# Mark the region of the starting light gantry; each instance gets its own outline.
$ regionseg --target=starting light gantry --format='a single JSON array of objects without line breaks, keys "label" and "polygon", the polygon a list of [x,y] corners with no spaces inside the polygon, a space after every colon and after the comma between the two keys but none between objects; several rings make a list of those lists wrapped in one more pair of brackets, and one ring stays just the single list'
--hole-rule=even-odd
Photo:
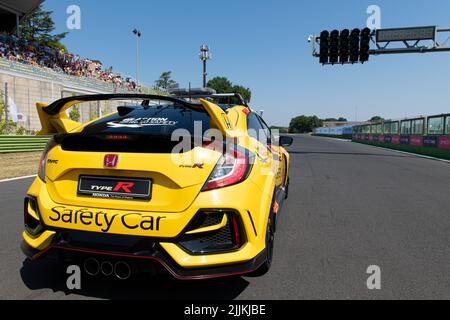
[{"label": "starting light gantry", "polygon": [[[364,63],[369,61],[370,56],[376,55],[393,54],[445,52],[450,52],[450,28],[441,28],[434,26],[428,26],[426,27],[419,27],[397,28],[373,30],[368,28],[360,29],[356,28],[351,30],[349,29],[326,31],[322,31],[320,35],[316,36],[310,36],[308,40],[312,46],[312,53],[314,57],[319,58],[320,63],[324,65],[347,64]],[[441,37],[444,33],[447,37]]]}]

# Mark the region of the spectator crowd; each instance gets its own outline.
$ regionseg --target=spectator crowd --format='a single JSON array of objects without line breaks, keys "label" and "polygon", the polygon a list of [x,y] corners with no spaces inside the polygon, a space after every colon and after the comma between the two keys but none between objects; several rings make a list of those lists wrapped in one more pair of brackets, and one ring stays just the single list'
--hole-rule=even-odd
[{"label": "spectator crowd", "polygon": [[10,61],[25,63],[37,67],[49,68],[59,73],[65,74],[78,77],[84,77],[97,79],[132,91],[139,91],[140,89],[134,80],[128,77],[123,77],[119,74],[113,73],[112,67],[104,69],[101,61],[81,58],[79,55],[75,55],[68,53],[63,49],[57,49],[35,42],[31,42],[8,34],[0,33],[0,58],[6,59]]}]

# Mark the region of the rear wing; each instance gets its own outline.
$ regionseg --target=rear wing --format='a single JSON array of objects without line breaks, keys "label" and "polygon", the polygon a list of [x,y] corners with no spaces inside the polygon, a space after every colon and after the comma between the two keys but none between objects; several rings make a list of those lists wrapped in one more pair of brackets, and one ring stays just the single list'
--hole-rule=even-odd
[{"label": "rear wing", "polygon": [[208,113],[212,120],[212,124],[224,134],[228,134],[232,129],[230,122],[225,112],[218,106],[206,100],[200,100],[201,104],[195,104],[182,99],[166,96],[143,94],[102,94],[98,95],[88,95],[69,97],[58,100],[49,105],[38,103],[37,108],[38,114],[42,125],[42,129],[38,135],[61,134],[72,132],[83,125],[75,121],[70,120],[66,112],[70,108],[81,103],[99,101],[126,100],[142,100],[142,106],[146,107],[150,106],[151,101],[160,101],[169,102],[187,109],[199,111],[203,110]]},{"label": "rear wing", "polygon": [[237,93],[224,93],[218,94],[214,89],[208,88],[201,88],[199,89],[174,89],[170,91],[171,96],[178,98],[189,99],[206,99],[210,98],[212,99],[235,98],[239,101],[239,105],[245,106],[245,107],[249,108],[248,103],[242,96],[241,94]]}]

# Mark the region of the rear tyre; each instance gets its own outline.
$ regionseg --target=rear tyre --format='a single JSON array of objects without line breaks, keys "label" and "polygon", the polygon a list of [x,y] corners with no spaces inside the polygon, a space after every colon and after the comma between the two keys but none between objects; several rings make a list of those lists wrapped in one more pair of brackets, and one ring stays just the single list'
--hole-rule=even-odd
[{"label": "rear tyre", "polygon": [[266,253],[265,251],[266,258],[264,263],[255,271],[250,275],[252,276],[259,277],[263,276],[268,273],[271,267],[273,259],[274,243],[274,218],[272,213],[271,215],[267,226],[266,237]]},{"label": "rear tyre", "polygon": [[285,188],[285,200],[287,200],[289,196],[289,188],[290,184],[290,180],[289,177],[286,185]]}]

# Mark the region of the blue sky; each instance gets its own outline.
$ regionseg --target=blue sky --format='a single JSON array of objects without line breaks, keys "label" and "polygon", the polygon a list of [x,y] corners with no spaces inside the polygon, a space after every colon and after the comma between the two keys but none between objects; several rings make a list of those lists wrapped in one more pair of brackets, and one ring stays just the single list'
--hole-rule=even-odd
[{"label": "blue sky", "polygon": [[66,8],[73,4],[80,6],[82,15],[82,30],[72,30],[64,42],[70,51],[85,57],[98,59],[125,75],[135,76],[135,40],[131,31],[138,26],[142,32],[142,65],[141,80],[151,86],[163,71],[172,71],[174,79],[186,88],[190,82],[197,87],[201,86],[201,65],[198,55],[200,44],[210,44],[214,58],[209,64],[209,77],[226,76],[235,83],[251,87],[253,94],[252,107],[265,111],[265,116],[272,125],[288,125],[291,118],[303,114],[324,117],[346,117],[350,120],[366,120],[375,115],[391,118],[446,113],[450,112],[450,53],[419,55],[380,56],[371,58],[370,63],[364,65],[323,67],[312,57],[307,38],[309,34],[317,34],[324,29],[364,27],[368,16],[365,9],[372,4],[380,5],[382,12],[382,27],[427,25],[450,26],[450,2],[446,0],[372,0],[321,1],[277,0],[229,0],[225,1],[187,0],[170,1],[136,0],[122,1],[46,0],[45,8],[53,11],[58,31],[66,31]]}]

